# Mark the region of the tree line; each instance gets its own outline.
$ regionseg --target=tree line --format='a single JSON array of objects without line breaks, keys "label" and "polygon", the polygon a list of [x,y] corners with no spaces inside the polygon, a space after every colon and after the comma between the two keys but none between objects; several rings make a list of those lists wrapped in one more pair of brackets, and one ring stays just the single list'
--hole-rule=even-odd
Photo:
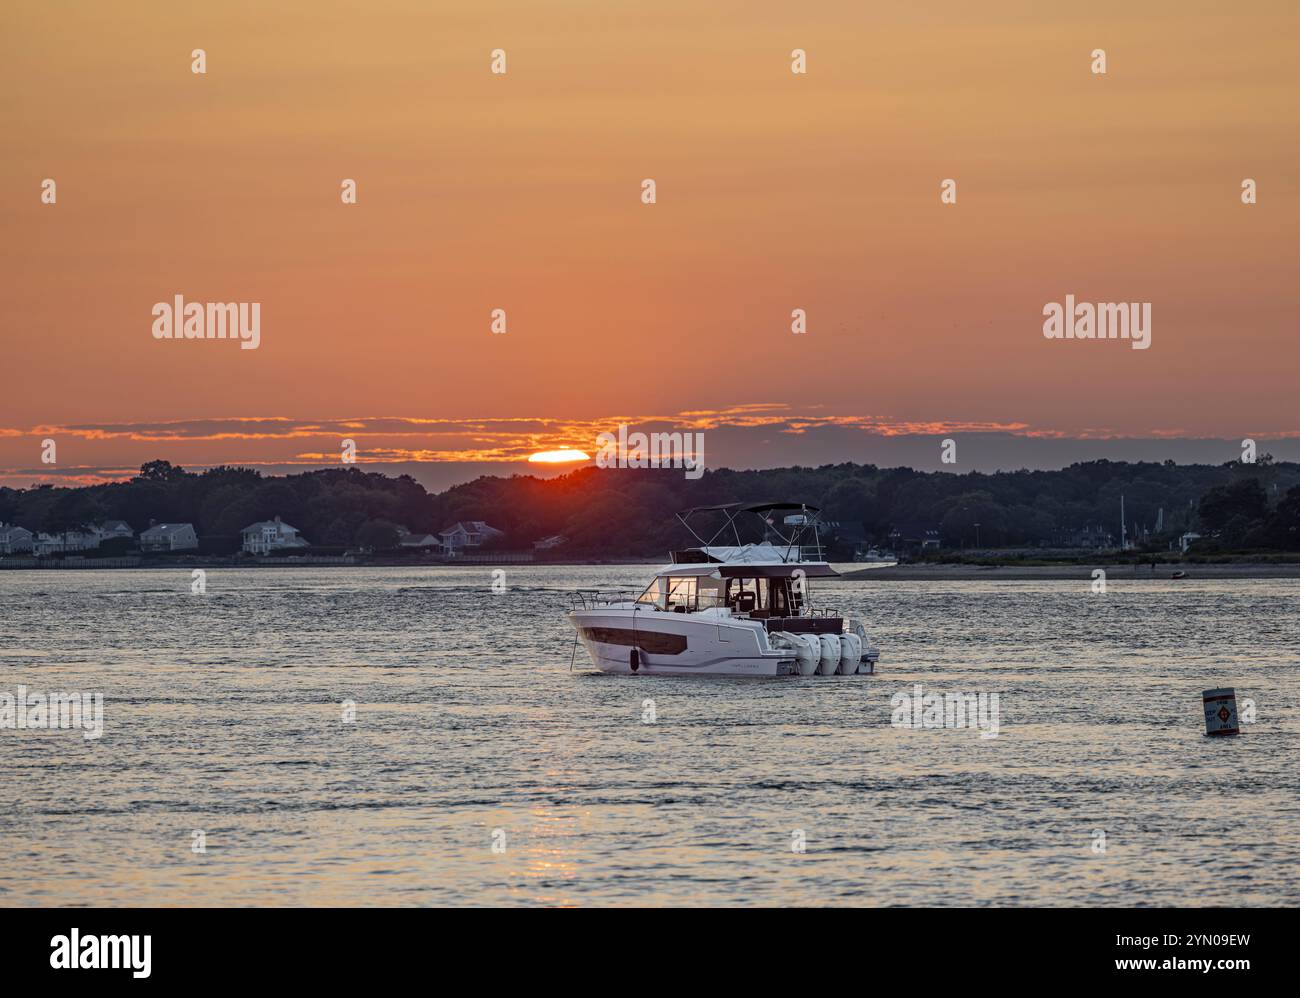
[{"label": "tree line", "polygon": [[1174,463],[1090,461],[1058,470],[955,474],[849,463],[748,471],[714,470],[693,481],[676,469],[582,469],[549,480],[529,476],[483,477],[434,495],[409,476],[392,477],[351,467],[269,477],[249,468],[221,467],[192,473],[165,461],[148,462],[131,480],[85,487],[0,488],[0,520],[52,535],[111,519],[125,520],[137,533],[153,522],[192,522],[209,551],[236,550],[241,528],[280,515],[316,547],[387,547],[396,542],[397,527],[433,534],[459,520],[483,520],[506,533],[495,546],[520,549],[553,534],[567,538],[552,554],[564,558],[659,557],[693,542],[672,514],[685,508],[739,501],[792,500],[820,506],[831,527],[833,556],[845,557],[864,544],[888,545],[903,525],[918,524],[938,531],[945,548],[1073,546],[1082,530],[1119,542],[1121,495],[1129,539],[1150,550],[1163,550],[1185,532],[1202,533],[1201,550],[1300,550],[1300,464],[1274,462],[1266,456],[1255,464],[1179,465]]}]

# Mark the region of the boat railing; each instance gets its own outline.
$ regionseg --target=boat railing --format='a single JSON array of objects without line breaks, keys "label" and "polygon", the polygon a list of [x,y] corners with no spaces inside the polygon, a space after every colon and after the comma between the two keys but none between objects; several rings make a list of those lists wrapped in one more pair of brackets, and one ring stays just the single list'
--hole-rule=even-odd
[{"label": "boat railing", "polygon": [[[614,591],[590,590],[577,590],[572,593],[571,610],[601,608],[621,604],[636,603],[648,611],[671,612],[694,612],[716,608],[731,609],[736,616],[761,619],[772,614],[770,608],[765,607],[742,610],[736,597],[732,596],[729,601],[723,594],[705,593],[673,594],[669,596],[667,605],[642,599],[646,592],[636,590]],[[801,605],[777,616],[788,617],[839,617],[838,611],[829,608]]]},{"label": "boat railing", "polygon": [[628,603],[636,603],[647,611],[690,612],[727,605],[720,595],[692,593],[688,594],[673,594],[669,596],[667,608],[656,601],[641,599],[647,594],[642,590],[614,591],[579,590],[572,593],[571,609],[590,609]]},{"label": "boat railing", "polygon": [[601,608],[615,604],[636,602],[643,593],[639,590],[615,591],[583,590],[576,590],[572,595],[570,610]]}]

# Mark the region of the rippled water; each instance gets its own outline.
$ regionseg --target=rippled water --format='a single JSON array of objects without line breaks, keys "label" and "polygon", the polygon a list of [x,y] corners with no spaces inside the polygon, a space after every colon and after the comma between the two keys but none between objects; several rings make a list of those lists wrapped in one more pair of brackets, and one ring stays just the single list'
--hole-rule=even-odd
[{"label": "rippled water", "polygon": [[[813,601],[866,617],[882,655],[878,676],[764,680],[609,677],[591,672],[562,618],[568,588],[637,586],[648,573],[636,567],[546,568],[509,567],[507,594],[493,595],[489,568],[211,570],[206,596],[191,595],[189,571],[0,572],[0,691],[100,690],[105,696],[105,735],[96,741],[68,731],[0,731],[0,904],[363,905],[472,904],[1280,905],[1300,903],[1299,581],[1113,581],[1103,597],[1081,582],[823,582]],[[999,693],[1001,734],[986,740],[971,731],[892,728],[890,697],[921,683],[930,692]],[[1229,685],[1254,702],[1258,720],[1239,739],[1204,738],[1200,692]],[[356,723],[343,723],[340,702],[355,701]],[[205,833],[207,853],[192,852],[193,831]],[[654,700],[655,724],[642,723],[646,699]],[[804,833],[806,853],[791,851],[796,831]]]}]

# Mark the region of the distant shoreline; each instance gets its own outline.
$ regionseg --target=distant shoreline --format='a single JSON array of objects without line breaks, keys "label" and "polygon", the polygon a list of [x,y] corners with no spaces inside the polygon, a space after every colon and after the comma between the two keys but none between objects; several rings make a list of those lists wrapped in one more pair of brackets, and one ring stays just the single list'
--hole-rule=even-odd
[{"label": "distant shoreline", "polygon": [[1149,563],[1045,565],[1029,566],[1004,565],[991,566],[932,564],[898,565],[845,572],[840,577],[847,580],[910,581],[970,581],[1009,580],[1013,581],[1078,580],[1091,581],[1095,570],[1104,570],[1109,581],[1171,581],[1175,572],[1184,572],[1186,581],[1213,579],[1283,579],[1300,578],[1300,563],[1227,563],[1221,564],[1157,563],[1154,571]]},{"label": "distant shoreline", "polygon": [[32,558],[0,557],[0,571],[72,572],[89,571],[172,569],[242,569],[313,568],[461,568],[465,569],[541,567],[661,566],[666,559],[599,559],[575,561],[544,561],[505,556],[495,560],[484,556],[454,560],[387,559],[380,557],[307,556],[283,558],[245,558],[195,555],[153,558],[133,555],[113,558],[36,559]]},{"label": "distant shoreline", "polygon": [[[898,581],[1092,581],[1094,570],[1104,570],[1109,581],[1172,581],[1175,572],[1183,572],[1185,580],[1228,579],[1300,579],[1300,563],[1231,562],[1227,563],[1158,563],[1153,572],[1150,563],[1098,563],[1082,564],[1024,565],[912,564],[856,569],[841,566],[838,580],[891,582]],[[527,561],[502,557],[499,561],[477,555],[473,560],[437,561],[374,558],[353,560],[340,557],[263,558],[255,559],[193,556],[151,558],[138,555],[124,558],[31,559],[0,558],[0,571],[68,572],[174,569],[178,570],[285,569],[327,568],[348,569],[436,568],[477,569],[542,567],[557,568],[664,566],[665,559],[602,559],[563,561]]]}]

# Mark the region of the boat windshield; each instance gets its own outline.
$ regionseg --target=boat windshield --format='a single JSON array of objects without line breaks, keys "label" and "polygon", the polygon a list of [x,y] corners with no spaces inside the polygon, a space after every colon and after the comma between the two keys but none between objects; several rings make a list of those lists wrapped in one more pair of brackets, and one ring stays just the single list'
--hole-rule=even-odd
[{"label": "boat windshield", "polygon": [[679,606],[685,610],[694,610],[696,601],[697,581],[695,577],[688,577],[684,578],[671,578],[667,588],[665,606],[667,610],[676,610]]},{"label": "boat windshield", "polygon": [[673,611],[678,609],[693,610],[697,608],[697,578],[692,577],[657,577],[638,598],[637,603],[650,604],[661,610]]},{"label": "boat windshield", "polygon": [[718,606],[718,580],[688,576],[661,576],[645,588],[645,592],[637,597],[637,603],[648,603],[657,609],[665,609],[670,612],[685,613]]},{"label": "boat windshield", "polygon": [[659,610],[671,612],[694,612],[713,607],[727,607],[734,613],[758,617],[776,617],[799,616],[805,612],[807,584],[804,578],[784,577],[769,578],[761,577],[719,579],[694,576],[663,576],[655,579],[637,599],[638,603],[652,606]]}]

